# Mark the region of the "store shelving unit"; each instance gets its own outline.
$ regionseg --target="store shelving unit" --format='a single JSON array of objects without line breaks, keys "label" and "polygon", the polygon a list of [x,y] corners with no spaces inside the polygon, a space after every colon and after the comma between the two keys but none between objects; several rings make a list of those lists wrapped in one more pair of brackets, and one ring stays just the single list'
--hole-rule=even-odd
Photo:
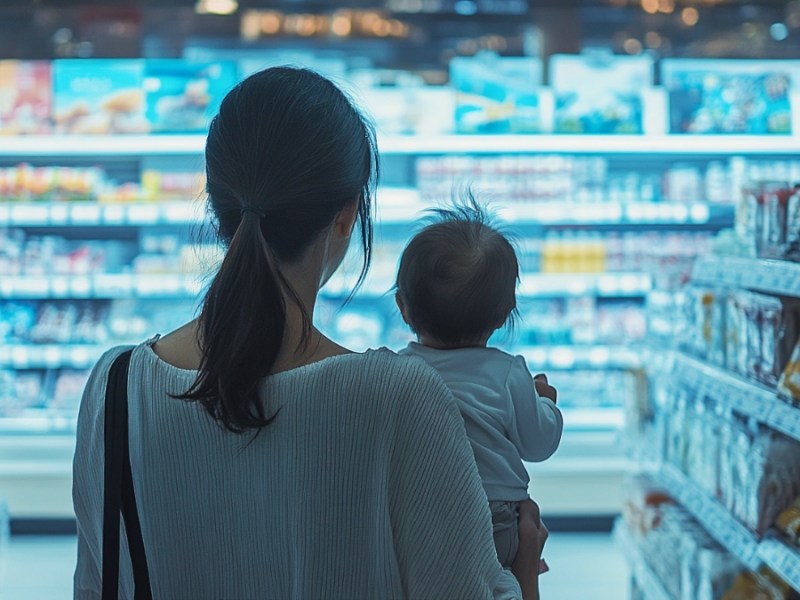
[{"label": "store shelving unit", "polygon": [[720,257],[714,256],[697,260],[692,278],[695,282],[723,287],[746,288],[776,295],[795,296],[800,296],[800,263],[793,263],[785,261],[737,257]]},{"label": "store shelving unit", "polygon": [[[553,153],[676,154],[680,155],[693,154],[727,155],[736,154],[790,154],[800,152],[800,139],[794,136],[773,136],[765,137],[744,135],[716,136],[666,135],[654,136],[634,135],[590,136],[568,135],[471,135],[405,136],[385,135],[378,138],[378,146],[384,154],[486,154]],[[173,135],[151,136],[133,135],[115,136],[44,136],[6,137],[0,139],[0,156],[27,157],[63,155],[80,156],[194,155],[202,153],[205,145],[205,137],[201,135]]]},{"label": "store shelving unit", "polygon": [[[774,532],[769,532],[762,538],[757,537],[733,516],[725,506],[689,477],[671,464],[661,464],[654,476],[674,499],[685,507],[717,541],[751,571],[765,564],[796,590],[800,591],[800,551],[783,540]],[[681,352],[669,350],[666,369],[661,374],[693,391],[696,399],[708,399],[725,409],[721,414],[733,411],[794,439],[800,441],[800,408],[779,396],[775,390]],[[697,260],[693,271],[692,282],[723,288],[743,288],[775,295],[800,297],[800,264],[783,261],[741,257],[709,256]]]},{"label": "store shelving unit", "polygon": [[751,570],[755,570],[762,564],[758,554],[758,539],[733,517],[722,504],[712,497],[693,481],[671,465],[663,465],[657,477],[673,498],[688,509],[692,514],[708,531],[714,538]]},{"label": "store shelving unit", "polygon": [[659,578],[648,564],[637,544],[632,533],[621,518],[615,524],[613,536],[617,544],[622,550],[631,570],[631,575],[638,584],[640,589],[644,591],[646,600],[675,600],[667,591]]},{"label": "store shelving unit", "polygon": [[745,416],[755,419],[776,430],[800,441],[800,410],[777,396],[776,391],[733,374],[725,370],[678,352],[675,356],[671,372],[673,377],[690,385],[697,393],[711,399],[716,402]]},{"label": "store shelving unit", "polygon": [[[575,136],[571,135],[485,136],[379,136],[378,145],[384,160],[384,178],[389,184],[378,190],[376,215],[377,239],[404,239],[423,217],[428,204],[415,187],[413,162],[417,156],[453,155],[489,156],[563,154],[607,157],[619,170],[640,163],[648,168],[686,156],[698,164],[742,154],[748,156],[792,154],[800,150],[800,141],[793,138],[658,136]],[[589,202],[497,203],[498,217],[515,227],[542,235],[552,228],[560,230],[635,232],[683,230],[714,231],[733,224],[733,206],[696,201],[684,203],[623,201],[609,196],[608,202]],[[54,136],[0,137],[0,164],[7,165],[28,161],[35,165],[105,164],[130,176],[145,168],[200,172],[206,137],[198,135],[128,136],[111,137],[95,136]],[[83,203],[0,203],[0,225],[35,230],[38,235],[70,231],[91,237],[97,233],[110,239],[119,234],[133,238],[137,232],[172,231],[192,232],[205,218],[205,204],[191,197],[162,203],[113,204]],[[105,300],[132,299],[172,301],[196,298],[208,280],[193,274],[154,274],[127,272],[72,276],[0,277],[0,300]],[[596,473],[599,463],[613,466],[614,473],[609,475],[607,506],[617,506],[618,482],[625,467],[615,437],[623,415],[619,406],[566,410],[567,428],[572,428],[559,455],[569,455],[565,462],[551,464],[554,471],[566,464],[570,473]],[[604,273],[523,273],[519,293],[522,298],[550,300],[592,297],[605,302],[640,303],[656,283],[650,273],[627,271]],[[512,349],[526,358],[534,371],[562,371],[556,379],[568,376],[569,370],[624,371],[642,368],[641,353],[633,346],[595,344],[582,346],[523,346]],[[0,368],[88,369],[108,346],[101,344],[14,344],[0,348]],[[31,459],[24,464],[36,465],[37,451],[31,437],[53,447],[49,464],[65,466],[71,424],[59,415],[49,415],[46,411],[1,420],[0,431],[23,433],[24,448],[9,455]],[[393,280],[374,269],[360,292],[360,299],[388,301]],[[351,291],[346,279],[332,279],[322,294],[330,299],[340,299]],[[565,483],[556,472],[554,488],[562,490]],[[393,168],[403,176],[385,177]],[[53,445],[55,438],[65,443]]]}]

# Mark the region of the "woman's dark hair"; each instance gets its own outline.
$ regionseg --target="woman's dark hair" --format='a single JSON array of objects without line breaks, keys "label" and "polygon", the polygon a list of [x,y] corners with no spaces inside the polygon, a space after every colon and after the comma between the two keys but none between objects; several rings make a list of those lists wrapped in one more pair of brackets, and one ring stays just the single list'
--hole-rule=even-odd
[{"label": "woman's dark hair", "polygon": [[519,279],[519,267],[515,251],[507,236],[502,233],[485,209],[478,204],[470,191],[450,209],[432,209],[433,221],[411,239],[402,254],[396,281],[396,289],[409,325],[415,333],[429,336],[446,345],[455,347],[480,341],[516,315],[516,286]]},{"label": "woman's dark hair", "polygon": [[364,280],[371,257],[372,233],[371,203],[378,172],[378,159],[374,131],[339,88],[320,75],[305,69],[278,67],[258,72],[239,83],[222,101],[218,115],[211,122],[205,150],[209,209],[216,219],[220,240],[229,247],[205,297],[199,317],[202,356],[196,381],[180,398],[197,401],[226,428],[237,433],[266,426],[275,415],[267,415],[258,393],[259,382],[272,370],[283,341],[287,301],[297,304],[304,323],[301,345],[307,343],[312,321],[282,273],[280,265],[297,261],[344,207],[355,201],[364,263],[358,285]]}]

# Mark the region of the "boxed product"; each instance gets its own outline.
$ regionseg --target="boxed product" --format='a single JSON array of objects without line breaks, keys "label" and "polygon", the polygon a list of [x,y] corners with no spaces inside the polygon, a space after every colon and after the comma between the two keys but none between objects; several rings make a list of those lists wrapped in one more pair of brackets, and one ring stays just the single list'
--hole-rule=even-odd
[{"label": "boxed product", "polygon": [[800,339],[796,345],[788,362],[785,367],[778,384],[778,394],[792,400],[796,402],[800,402]]},{"label": "boxed product", "polygon": [[662,82],[667,91],[669,100],[669,132],[677,134],[792,134],[792,97],[800,84],[800,61],[666,59],[662,63]]},{"label": "boxed product", "polygon": [[799,596],[790,586],[777,575],[766,567],[762,567],[756,572],[744,572],[739,575],[728,590],[723,596],[721,600],[796,600]]},{"label": "boxed product", "polygon": [[452,133],[454,129],[455,98],[450,87],[438,86],[398,86],[388,87],[365,88],[358,93],[361,106],[367,115],[375,124],[380,133],[404,135],[413,134],[432,135]]},{"label": "boxed product", "polygon": [[144,86],[146,97],[146,113],[152,133],[197,133],[206,131],[211,119],[218,111],[220,103],[229,90],[238,82],[237,64],[231,61],[207,62],[196,62],[179,59],[152,59],[145,61]]},{"label": "boxed product", "polygon": [[45,134],[51,132],[52,88],[51,65],[46,61],[28,61],[0,60],[0,135],[16,135]]},{"label": "boxed product", "polygon": [[775,523],[776,528],[790,541],[796,545],[800,545],[800,497],[798,497],[790,506],[780,513]]},{"label": "boxed product", "polygon": [[493,54],[483,53],[473,57],[457,57],[450,61],[450,83],[456,94],[455,123],[457,133],[480,134],[538,133],[545,129],[542,107],[543,96],[540,88],[542,65],[538,59],[519,57],[499,57]]},{"label": "boxed product", "polygon": [[751,256],[770,258],[788,258],[800,261],[800,185],[791,185],[787,182],[768,182],[762,181],[748,186],[743,191],[736,215],[737,233],[746,253]]},{"label": "boxed product", "polygon": [[68,134],[107,134],[146,133],[150,130],[145,111],[145,95],[143,86],[144,70],[144,61],[135,59],[65,59],[55,61],[53,66],[55,123],[57,132]]},{"label": "boxed product", "polygon": [[550,77],[555,96],[555,132],[579,134],[642,134],[644,129],[644,110],[643,91],[651,87],[653,79],[653,63],[651,58],[644,56],[616,56],[605,53],[594,53],[583,55],[554,55],[550,61]]}]

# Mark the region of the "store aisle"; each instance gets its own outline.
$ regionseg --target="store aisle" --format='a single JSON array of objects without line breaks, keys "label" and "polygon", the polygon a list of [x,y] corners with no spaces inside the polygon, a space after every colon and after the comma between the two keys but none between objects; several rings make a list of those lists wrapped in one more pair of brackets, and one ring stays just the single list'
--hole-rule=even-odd
[{"label": "store aisle", "polygon": [[[607,535],[561,534],[553,535],[548,543],[546,556],[552,571],[543,578],[542,595],[545,600],[625,600],[627,596],[627,568],[623,557]],[[0,584],[0,598],[11,600],[66,600],[71,598],[71,582],[75,558],[76,546],[74,537],[43,537],[29,536],[12,538],[8,555],[3,563]]]}]

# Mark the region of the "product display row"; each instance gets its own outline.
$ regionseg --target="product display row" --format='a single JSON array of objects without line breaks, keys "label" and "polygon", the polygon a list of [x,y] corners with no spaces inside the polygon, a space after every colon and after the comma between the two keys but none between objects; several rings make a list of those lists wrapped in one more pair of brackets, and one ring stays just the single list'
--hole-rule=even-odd
[{"label": "product display row", "polygon": [[[622,522],[617,525],[617,534],[632,563],[634,575],[633,598],[639,600],[749,600],[763,598],[792,600],[797,597],[797,593],[788,582],[766,565],[751,569],[740,561],[710,535],[706,525],[698,522],[694,515],[676,503],[671,492],[647,476],[637,476],[626,481],[626,498]],[[782,518],[792,518],[788,510]]]},{"label": "product display row", "polygon": [[714,364],[762,383],[772,388],[777,387],[779,395],[798,401],[800,396],[796,381],[800,358],[800,300],[748,291],[690,286],[683,297],[683,318],[675,329],[680,332],[676,339],[678,346]]},{"label": "product display row", "polygon": [[[554,154],[537,155],[420,157],[416,162],[417,185],[424,200],[440,201],[449,197],[454,186],[468,182],[477,189],[483,189],[506,202],[566,202],[589,203],[616,202],[622,203],[645,202],[659,202],[737,204],[744,188],[751,182],[800,182],[800,160],[775,160],[765,161],[734,157],[725,161],[713,160],[701,163],[689,161],[665,161],[657,166],[634,168],[628,161],[619,163],[604,156],[589,156]],[[793,195],[792,189],[780,192],[783,204]],[[767,187],[762,195],[775,189]],[[789,212],[794,215],[793,203]],[[748,196],[755,192],[748,189]]]},{"label": "product display row", "polygon": [[[610,54],[554,55],[549,61],[550,88],[542,87],[543,64],[539,59],[481,54],[471,57],[456,57],[450,61],[450,86],[407,85],[389,90],[376,89],[379,74],[350,68],[345,60],[314,64],[314,57],[305,63],[333,75],[352,90],[388,133],[538,133],[639,134],[650,131],[684,134],[789,134],[793,131],[792,99],[800,78],[798,61],[705,61],[669,59],[660,62],[662,88],[654,87],[654,62],[649,56],[614,56]],[[286,62],[282,55],[265,52],[263,59],[203,62],[181,59],[64,59],[52,61],[0,61],[0,133],[15,135],[48,133],[89,134],[203,132],[225,93],[243,77],[263,67]]]},{"label": "product display row", "polygon": [[[789,262],[709,254],[696,263],[690,284],[675,294],[656,293],[648,300],[651,358],[648,362],[649,391],[626,409],[626,435],[629,446],[646,470],[654,469],[658,487],[683,506],[728,553],[747,568],[726,593],[707,596],[726,600],[761,597],[794,598],[800,589],[800,549],[798,545],[797,508],[800,497],[800,407],[792,390],[798,340],[800,278],[793,276],[798,267]],[[673,582],[658,571],[665,558],[659,548],[643,545],[641,559],[657,574],[669,597],[679,598]],[[714,245],[729,250],[738,241],[734,238]]]}]

